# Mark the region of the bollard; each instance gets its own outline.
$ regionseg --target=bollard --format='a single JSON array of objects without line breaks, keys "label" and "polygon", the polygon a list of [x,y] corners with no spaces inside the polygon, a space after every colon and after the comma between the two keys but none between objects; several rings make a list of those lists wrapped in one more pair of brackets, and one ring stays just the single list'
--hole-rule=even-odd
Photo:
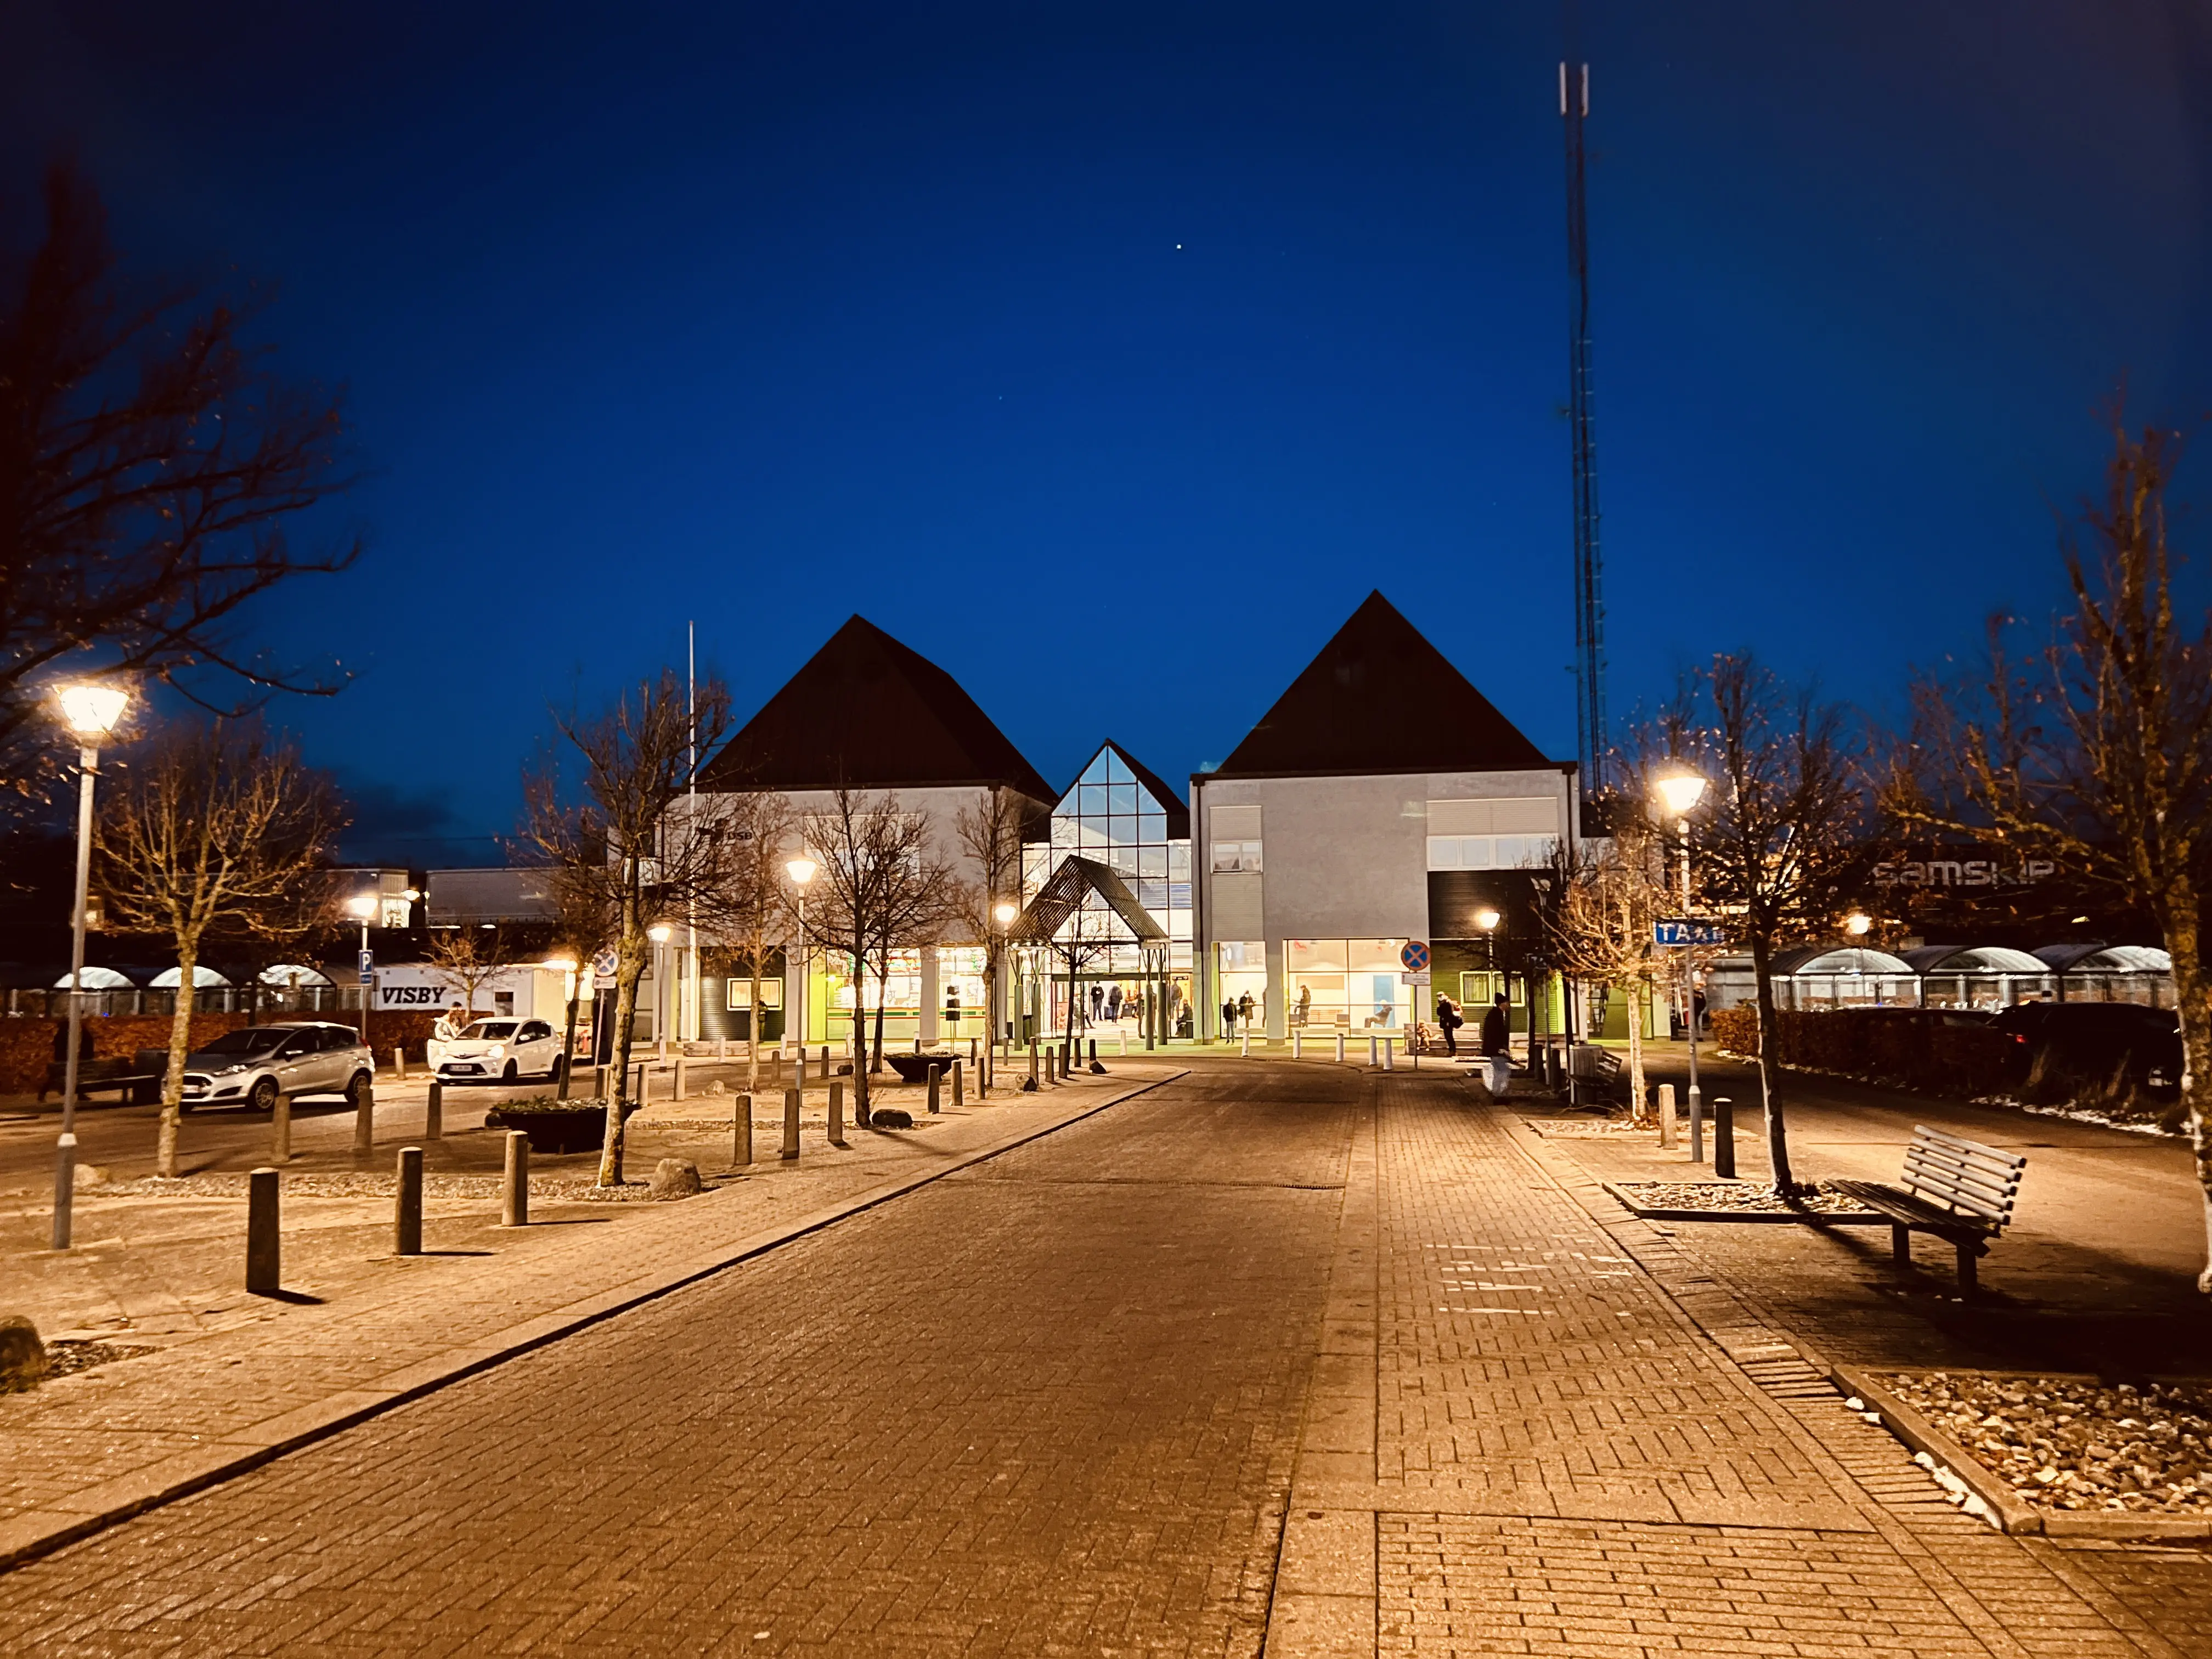
[{"label": "bollard", "polygon": [[1704,1122],[1699,1089],[1692,1084],[1687,1091],[1687,1102],[1692,1163],[1702,1164],[1705,1161],[1704,1148]]},{"label": "bollard", "polygon": [[1242,1057],[1249,1057],[1250,1051],[1250,1031],[1248,1024],[1242,1031],[1240,1040],[1240,1052]]},{"label": "bollard", "polygon": [[1029,1045],[1028,1057],[1029,1060],[1030,1082],[1033,1090],[1039,1081],[1039,1054],[1037,1044],[1033,1040]]},{"label": "bollard", "polygon": [[635,1074],[635,1083],[629,1097],[637,1108],[641,1111],[647,1103],[649,1084],[646,1062],[641,1061],[636,1066]]},{"label": "bollard", "polygon": [[716,1040],[715,1057],[719,1060],[726,1060],[728,1040],[726,1036]]},{"label": "bollard", "polygon": [[918,1054],[922,1052],[921,1037],[917,1035],[913,1040],[913,1047],[911,1052]]},{"label": "bollard", "polygon": [[680,1054],[674,1060],[672,1100],[680,1102],[687,1098],[686,1058]]},{"label": "bollard", "polygon": [[530,1144],[526,1133],[520,1130],[507,1130],[505,1139],[501,1212],[501,1226],[520,1227],[528,1225],[529,1174]]},{"label": "bollard", "polygon": [[826,1081],[830,1076],[831,1066],[830,1045],[824,1044],[820,1046],[819,1055],[820,1077]]},{"label": "bollard", "polygon": [[951,1077],[953,1108],[957,1110],[964,1109],[964,1087],[963,1062],[957,1057],[952,1063]]},{"label": "bollard", "polygon": [[844,1129],[844,1109],[843,1083],[833,1080],[829,1086],[828,1125],[827,1139],[831,1145],[843,1146],[847,1145]]},{"label": "bollard", "polygon": [[275,1164],[288,1164],[290,1158],[291,1097],[280,1091],[276,1097],[272,1109],[270,1162]]},{"label": "bollard", "polygon": [[1292,1056],[1294,1060],[1302,1059],[1302,1046],[1303,1034],[1302,1030],[1294,1030],[1291,1034]]},{"label": "bollard", "polygon": [[1369,1063],[1371,1068],[1378,1064],[1377,1039],[1371,1032],[1369,1036],[1370,1055]]},{"label": "bollard", "polygon": [[1346,1036],[1342,1031],[1334,1033],[1335,1061],[1339,1064],[1344,1063],[1346,1057]]},{"label": "bollard", "polygon": [[1733,1105],[1731,1098],[1723,1097],[1714,1099],[1714,1171],[1718,1177],[1731,1179],[1736,1175],[1733,1127]]},{"label": "bollard", "polygon": [[442,1139],[442,1083],[434,1079],[429,1085],[427,1096],[424,1137],[428,1141]]},{"label": "bollard", "polygon": [[737,1095],[733,1119],[733,1166],[739,1168],[749,1167],[754,1161],[753,1136],[753,1097],[749,1092]]},{"label": "bollard", "polygon": [[971,1067],[978,1064],[978,1039],[972,1035],[969,1040],[969,1053],[967,1057],[968,1062]]},{"label": "bollard", "polygon": [[398,1149],[394,1218],[394,1255],[402,1256],[420,1255],[422,1252],[423,1152],[421,1147],[410,1146]]},{"label": "bollard", "polygon": [[933,1063],[927,1070],[927,1110],[930,1115],[941,1115],[940,1085],[940,1067]]},{"label": "bollard", "polygon": [[248,1228],[246,1287],[250,1293],[272,1294],[281,1286],[280,1249],[280,1174],[275,1168],[256,1168],[250,1175]]},{"label": "bollard", "polygon": [[1118,1032],[1119,1046],[1118,1054],[1122,1057],[1126,1057],[1128,1052],[1127,1042],[1127,1035],[1125,1030]]},{"label": "bollard", "polygon": [[1662,1150],[1671,1150],[1676,1144],[1677,1133],[1676,1103],[1674,1087],[1670,1084],[1663,1084],[1657,1086],[1657,1109],[1660,1144]]},{"label": "bollard", "polygon": [[396,1046],[392,1051],[394,1073],[398,1080],[404,1081],[407,1078],[406,1061],[404,1046]]},{"label": "bollard", "polygon": [[607,1097],[607,1067],[604,1066],[595,1066],[592,1072],[593,1084],[593,1097],[604,1101]]},{"label": "bollard", "polygon": [[1394,1071],[1394,1046],[1391,1039],[1385,1036],[1382,1040],[1382,1068],[1385,1071]]},{"label": "bollard", "polygon": [[799,1089],[793,1088],[785,1091],[783,1129],[781,1158],[786,1161],[796,1161],[799,1155],[799,1130],[802,1096]]}]

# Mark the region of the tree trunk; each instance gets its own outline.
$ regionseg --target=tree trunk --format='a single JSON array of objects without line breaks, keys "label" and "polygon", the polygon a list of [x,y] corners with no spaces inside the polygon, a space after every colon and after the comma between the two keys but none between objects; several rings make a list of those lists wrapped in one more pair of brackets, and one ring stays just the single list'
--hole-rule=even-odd
[{"label": "tree trunk", "polygon": [[872,1073],[879,1069],[882,1064],[888,994],[889,951],[885,951],[880,963],[878,976],[878,1000],[874,1018],[874,1033],[872,1052],[870,1056],[869,1069]]},{"label": "tree trunk", "polygon": [[750,959],[750,1006],[748,1016],[748,1060],[747,1089],[749,1093],[757,1094],[760,1085],[759,1050],[763,1034],[763,981],[759,970],[761,947],[756,939]]},{"label": "tree trunk", "polygon": [[1759,1024],[1759,1066],[1771,1170],[1777,1190],[1786,1194],[1796,1188],[1790,1166],[1784,1106],[1778,1085],[1781,1067],[1779,1030],[1772,994],[1771,943],[1761,933],[1754,933],[1752,940]]},{"label": "tree trunk", "polygon": [[641,928],[637,927],[634,902],[624,899],[625,915],[618,946],[613,1059],[616,1078],[612,1097],[608,1101],[605,1132],[597,1185],[616,1187],[623,1183],[624,1108],[626,1104],[637,988],[645,963],[647,942]]},{"label": "tree trunk", "polygon": [[197,954],[197,937],[179,936],[176,940],[180,977],[172,1024],[157,1138],[156,1174],[162,1178],[176,1178],[178,1172],[178,1155],[185,1064],[191,1049],[191,1027]]},{"label": "tree trunk", "polygon": [[583,979],[591,968],[590,963],[580,960],[572,978],[571,989],[568,1002],[561,1073],[556,1087],[556,1099],[568,1099],[570,1096],[575,1048],[576,1030]]},{"label": "tree trunk", "polygon": [[857,947],[853,952],[851,1034],[849,1044],[853,1066],[856,1125],[864,1128],[872,1125],[869,1068],[866,1063],[867,1046],[866,1025],[864,957]]},{"label": "tree trunk", "polygon": [[1624,988],[1627,1004],[1628,1066],[1632,1099],[1632,1120],[1646,1121],[1648,1110],[1641,1029],[1645,1012],[1638,999],[1644,988],[1640,981],[1632,981]]},{"label": "tree trunk", "polygon": [[2195,1170],[2203,1195],[2208,1264],[2197,1280],[2199,1292],[2212,1294],[2212,1126],[2207,1123],[2205,1108],[2207,1091],[2212,1089],[2212,1004],[2208,1002],[2200,951],[2199,913],[2192,884],[2185,879],[2173,884],[2162,933],[2169,953],[2184,1049],[2181,1093],[2192,1146]]}]

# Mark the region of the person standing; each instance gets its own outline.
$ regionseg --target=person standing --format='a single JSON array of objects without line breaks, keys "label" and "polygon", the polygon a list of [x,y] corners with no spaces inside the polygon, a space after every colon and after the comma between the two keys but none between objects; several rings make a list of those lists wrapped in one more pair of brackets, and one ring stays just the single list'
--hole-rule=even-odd
[{"label": "person standing", "polygon": [[1439,993],[1437,1000],[1437,1020],[1444,1042],[1447,1056],[1456,1057],[1455,1031],[1464,1023],[1458,1005],[1446,994]]},{"label": "person standing", "polygon": [[962,1004],[957,987],[951,987],[946,989],[944,1010],[944,1035],[948,1041],[957,1042],[959,1033],[958,1030],[962,1013]]},{"label": "person standing", "polygon": [[1510,1085],[1511,1066],[1507,995],[1502,992],[1496,994],[1482,1024],[1480,1048],[1488,1067],[1487,1085],[1493,1098],[1504,1098]]},{"label": "person standing", "polygon": [[1221,1008],[1224,1041],[1235,1040],[1238,1013],[1238,1006],[1235,999],[1224,1000]]}]

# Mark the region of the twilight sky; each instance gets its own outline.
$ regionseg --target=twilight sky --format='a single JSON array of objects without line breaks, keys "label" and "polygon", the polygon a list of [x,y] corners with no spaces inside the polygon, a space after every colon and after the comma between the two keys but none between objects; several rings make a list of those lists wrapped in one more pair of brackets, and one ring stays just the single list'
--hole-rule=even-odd
[{"label": "twilight sky", "polygon": [[[361,803],[355,854],[425,863],[488,860],[552,705],[591,705],[681,653],[687,619],[747,714],[855,609],[947,667],[1054,782],[1112,735],[1172,780],[1224,755],[1370,587],[1379,586],[1550,753],[1574,749],[1559,10],[1485,3],[626,5],[0,0],[0,190],[16,228],[43,160],[73,152],[107,191],[118,240],[140,270],[265,277],[282,290],[265,331],[296,373],[345,384],[368,479],[340,511],[373,541],[355,572],[301,584],[258,612],[258,634],[300,658],[340,656],[359,676],[339,698],[277,709]],[[1611,0],[1586,7],[1600,483],[1616,716],[1712,650],[1750,645],[1840,695],[1879,706],[1911,663],[1970,647],[1991,606],[2048,607],[2057,592],[2051,517],[2095,485],[2101,405],[2124,374],[2136,413],[2195,426],[2212,403],[2212,12],[2184,0],[1856,0],[1807,6]],[[2212,502],[2203,441],[2181,494]]]}]

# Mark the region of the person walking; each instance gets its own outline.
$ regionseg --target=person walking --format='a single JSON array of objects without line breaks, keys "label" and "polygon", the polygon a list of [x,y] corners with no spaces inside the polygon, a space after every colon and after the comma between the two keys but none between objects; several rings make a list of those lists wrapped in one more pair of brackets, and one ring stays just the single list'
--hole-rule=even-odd
[{"label": "person walking", "polygon": [[1464,1022],[1457,1004],[1446,994],[1439,993],[1437,1000],[1437,1021],[1445,1045],[1446,1055],[1456,1057],[1455,1031]]},{"label": "person walking", "polygon": [[1248,1031],[1253,1021],[1256,1006],[1251,994],[1245,992],[1238,1000],[1239,1017],[1244,1029]]},{"label": "person walking", "polygon": [[1480,1050],[1487,1063],[1487,1085],[1493,1098],[1504,1098],[1510,1084],[1511,1065],[1507,995],[1502,992],[1496,994],[1481,1025]]}]

